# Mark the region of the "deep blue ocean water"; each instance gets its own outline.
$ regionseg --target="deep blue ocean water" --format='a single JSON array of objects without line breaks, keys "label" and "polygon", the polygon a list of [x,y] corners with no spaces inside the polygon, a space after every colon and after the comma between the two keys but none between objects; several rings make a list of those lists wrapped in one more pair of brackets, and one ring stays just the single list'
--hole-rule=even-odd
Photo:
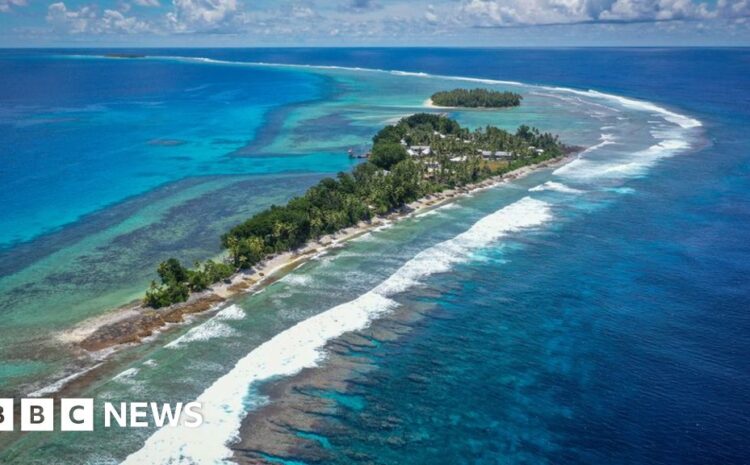
[{"label": "deep blue ocean water", "polygon": [[[746,356],[750,353],[750,135],[750,52],[746,50],[541,50],[408,51],[408,57],[395,52],[353,51],[345,54],[347,61],[368,54],[367,65],[508,79],[595,89],[642,98],[682,109],[706,124],[709,147],[662,163],[651,174],[630,184],[635,194],[600,212],[531,241],[524,253],[512,254],[505,267],[469,265],[432,281],[427,295],[411,297],[434,308],[436,313],[402,341],[372,350],[378,369],[374,386],[354,385],[350,390],[365,401],[363,410],[341,409],[346,432],[334,441],[334,456],[343,464],[351,460],[351,451],[364,452],[376,463],[408,463],[651,464],[744,464],[750,462],[750,365]],[[373,432],[373,425],[395,417],[403,424],[387,431]],[[412,372],[428,378],[427,383],[409,379]],[[398,448],[388,444],[388,438],[401,439]]]},{"label": "deep blue ocean water", "polygon": [[[368,66],[403,68],[443,74],[457,73],[455,62],[460,62],[460,74],[597,89],[675,106],[704,122],[711,145],[690,155],[667,160],[646,177],[631,184],[636,193],[612,207],[536,240],[532,253],[516,254],[505,267],[471,266],[442,277],[429,288],[441,296],[425,296],[441,318],[430,319],[400,343],[376,349],[378,383],[369,388],[352,388],[367,404],[361,411],[341,408],[349,433],[338,440],[340,462],[351,460],[344,450],[364,451],[377,463],[410,463],[689,464],[745,464],[750,462],[750,362],[750,200],[750,50],[606,50],[538,50],[410,51],[407,56],[385,52],[349,52],[347,58],[369,53]],[[393,431],[373,433],[371,426],[392,415],[404,422]],[[430,379],[427,383],[412,382],[407,375],[415,372]],[[389,447],[387,437],[404,438],[402,447]]]},{"label": "deep blue ocean water", "polygon": [[[352,383],[345,392],[321,393],[341,405],[334,420],[322,416],[313,437],[325,447],[329,463],[352,463],[352,456],[378,464],[502,464],[746,464],[750,455],[750,363],[746,360],[750,349],[750,133],[750,49],[344,49],[265,49],[257,50],[149,50],[148,54],[208,57],[222,60],[376,68],[507,80],[601,91],[654,102],[702,121],[702,138],[689,152],[659,161],[645,173],[628,179],[615,196],[604,201],[573,202],[572,212],[554,210],[563,219],[550,227],[514,236],[394,297],[403,306],[418,309],[426,314],[396,341],[384,341],[355,355],[369,357],[375,366],[366,383]],[[190,349],[142,351],[175,378],[137,366],[144,378],[126,378],[130,396],[154,392],[185,392],[190,400],[231,367],[224,365],[295,322],[328,307],[339,289],[347,300],[365,292],[422,249],[454,236],[501,206],[518,200],[550,174],[541,174],[496,193],[486,193],[465,201],[460,209],[390,229],[375,238],[376,244],[355,243],[330,260],[301,270],[298,279],[272,286],[263,294],[240,303],[248,316],[235,330]],[[318,91],[324,78],[302,74],[290,77],[284,103],[327,97]],[[249,77],[241,70],[208,71],[180,76],[196,87],[203,78],[226,83],[226,100],[241,98],[231,91]],[[249,125],[280,100],[272,94],[263,98],[248,93]],[[217,110],[200,98],[184,103],[186,122],[200,112]],[[76,457],[63,438],[54,438],[46,456]],[[251,77],[271,89],[284,73],[271,70]],[[223,126],[200,125],[204,133],[153,137],[200,140]],[[140,447],[142,438],[118,441],[117,459]],[[194,175],[195,163],[175,159],[176,179]],[[200,169],[210,167],[227,152],[195,154],[209,157]],[[311,177],[345,166],[346,160],[309,172]],[[0,87],[4,100],[15,96],[11,84]],[[185,371],[194,364],[204,370],[196,377]],[[39,94],[40,104],[47,105],[54,95]],[[106,386],[99,392],[124,391],[126,387]],[[280,172],[295,171],[284,165],[269,164]],[[3,195],[25,198],[17,188]],[[304,462],[304,457],[289,456],[288,463]],[[29,174],[11,164],[16,177]],[[321,126],[340,121],[329,117]]]}]

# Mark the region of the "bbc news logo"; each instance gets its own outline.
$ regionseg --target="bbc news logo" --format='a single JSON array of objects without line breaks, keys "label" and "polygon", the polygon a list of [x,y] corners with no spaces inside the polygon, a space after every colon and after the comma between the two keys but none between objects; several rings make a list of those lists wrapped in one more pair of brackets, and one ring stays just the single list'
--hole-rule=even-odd
[{"label": "bbc news logo", "polygon": [[[104,428],[110,428],[116,426],[124,428],[175,427],[180,425],[190,428],[198,428],[203,422],[201,404],[196,402],[168,404],[161,404],[154,402],[127,402],[115,403],[105,402],[101,411]],[[56,411],[54,398],[28,398],[20,400],[20,431],[26,432],[41,431],[55,431],[56,418],[59,414],[59,431],[94,431],[96,413],[94,400],[89,398],[64,398],[59,400],[59,410]],[[0,432],[15,431],[15,399],[0,399]]]}]

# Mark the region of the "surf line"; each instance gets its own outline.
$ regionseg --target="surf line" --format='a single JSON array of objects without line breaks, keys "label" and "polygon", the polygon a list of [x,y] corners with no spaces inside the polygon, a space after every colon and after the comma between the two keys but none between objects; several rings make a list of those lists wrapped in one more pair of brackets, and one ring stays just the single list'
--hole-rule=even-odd
[{"label": "surf line", "polygon": [[192,429],[182,426],[160,429],[147,439],[143,447],[126,458],[122,465],[136,465],[147,463],[154,465],[176,463],[186,459],[190,463],[209,464],[218,463],[230,457],[232,452],[228,445],[236,438],[251,400],[248,396],[249,389],[254,383],[278,376],[291,376],[306,368],[316,367],[326,358],[324,348],[327,342],[348,332],[364,329],[374,320],[399,306],[391,297],[417,285],[428,276],[449,271],[455,264],[466,261],[471,251],[487,246],[511,233],[538,227],[553,219],[550,204],[527,196],[520,200],[482,218],[466,231],[452,238],[422,251],[373,289],[351,301],[338,305],[300,322],[257,347],[240,360],[228,373],[218,379],[197,398],[196,402],[202,403],[204,421],[200,429]]},{"label": "surf line", "polygon": [[383,73],[399,76],[460,81],[491,85],[504,85],[540,89],[567,93],[616,103],[622,107],[653,113],[658,115],[665,120],[678,125],[686,130],[702,126],[702,122],[694,118],[668,109],[651,102],[607,93],[591,89],[585,90],[556,86],[528,84],[516,81],[472,77],[435,74],[420,72],[371,68],[324,65],[290,64],[262,62],[248,62],[216,59],[205,57],[192,57],[173,55],[148,55],[141,58],[156,60],[172,60],[192,63],[237,66],[244,66],[267,67],[316,70],[336,70],[358,72]]}]

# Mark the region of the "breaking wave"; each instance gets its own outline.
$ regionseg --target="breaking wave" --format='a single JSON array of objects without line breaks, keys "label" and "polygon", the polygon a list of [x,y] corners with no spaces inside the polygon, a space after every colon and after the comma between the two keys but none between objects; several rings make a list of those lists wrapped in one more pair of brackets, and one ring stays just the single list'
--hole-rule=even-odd
[{"label": "breaking wave", "polygon": [[552,181],[548,181],[540,185],[533,187],[529,189],[530,192],[553,191],[568,194],[581,194],[585,192],[582,190],[573,188],[561,183]]},{"label": "breaking wave", "polygon": [[[232,454],[228,445],[237,435],[249,401],[249,389],[254,383],[275,377],[292,375],[305,368],[317,366],[325,357],[324,348],[327,342],[348,332],[364,329],[375,319],[397,307],[394,296],[422,283],[428,276],[449,271],[458,263],[467,261],[474,251],[482,248],[512,232],[540,226],[552,219],[551,205],[540,200],[527,197],[482,218],[464,233],[420,252],[375,288],[351,301],[338,305],[303,321],[273,337],[250,352],[227,373],[215,381],[197,399],[203,406],[204,423],[199,430],[182,427],[158,429],[146,442],[142,448],[129,456],[123,464],[159,464],[182,463],[211,464],[223,461]],[[429,79],[433,78],[493,85],[519,86],[564,94],[575,99],[583,97],[617,112],[624,108],[648,113],[676,126],[671,130],[652,133],[657,141],[649,147],[629,153],[616,153],[616,157],[593,159],[585,156],[606,146],[619,143],[611,134],[603,134],[600,142],[581,153],[577,159],[554,171],[553,175],[564,178],[629,177],[638,176],[658,160],[689,149],[688,130],[702,126],[700,121],[652,103],[595,91],[543,86],[529,86],[518,82],[399,71],[348,67],[238,62],[201,58],[175,57],[148,57],[152,59],[170,59],[189,62],[239,66],[266,66],[280,68],[329,69],[398,75]],[[200,341],[234,333],[227,320],[244,317],[241,308],[232,305],[204,323],[167,345],[174,348],[191,341]],[[584,193],[558,181],[548,181],[529,190],[533,192],[548,190],[572,194]],[[626,121],[626,116],[617,116],[618,121]],[[392,227],[390,222],[377,229]]]},{"label": "breaking wave", "polygon": [[643,150],[628,154],[624,157],[614,160],[599,160],[579,158],[557,169],[552,174],[573,179],[612,178],[624,178],[641,176],[653,165],[663,158],[670,157],[689,149],[690,145],[685,139],[667,139],[659,142]]},{"label": "breaking wave", "polygon": [[657,105],[651,102],[639,100],[593,90],[583,90],[554,86],[530,85],[515,81],[459,76],[455,76],[396,70],[391,70],[372,68],[300,64],[291,64],[260,62],[250,62],[215,59],[204,57],[166,56],[147,56],[142,59],[166,59],[187,62],[223,65],[244,66],[260,66],[282,68],[305,69],[336,70],[362,72],[385,73],[393,75],[432,79],[439,79],[478,83],[492,85],[505,85],[560,92],[583,96],[616,103],[623,107],[636,110],[649,112],[687,129],[703,126],[700,121]]},{"label": "breaking wave", "polygon": [[226,321],[239,320],[245,317],[244,311],[238,305],[231,305],[217,313],[213,318],[196,327],[191,329],[186,333],[168,344],[164,347],[171,348],[177,348],[188,342],[203,341],[209,340],[218,337],[223,337],[230,336],[235,334],[235,330],[230,326],[225,323]]},{"label": "breaking wave", "polygon": [[298,323],[257,347],[237,363],[228,373],[217,380],[197,398],[203,405],[204,422],[200,429],[191,429],[183,426],[158,429],[146,442],[142,449],[132,454],[124,461],[125,465],[148,463],[153,465],[179,463],[211,464],[220,462],[230,457],[231,451],[227,444],[235,439],[246,411],[245,407],[249,389],[253,383],[274,377],[294,375],[303,369],[317,366],[325,356],[324,348],[327,342],[348,332],[366,328],[372,320],[398,306],[390,297],[420,283],[427,276],[450,270],[454,264],[468,260],[471,251],[484,247],[512,232],[539,226],[553,217],[548,203],[526,197],[481,219],[465,232],[425,250],[410,260],[377,287],[353,300],[339,305]]}]

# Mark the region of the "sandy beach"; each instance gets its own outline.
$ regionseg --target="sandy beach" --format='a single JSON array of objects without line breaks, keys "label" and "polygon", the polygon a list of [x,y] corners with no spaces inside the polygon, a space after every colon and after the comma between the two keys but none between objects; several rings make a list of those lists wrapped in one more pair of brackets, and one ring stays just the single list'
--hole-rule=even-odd
[{"label": "sandy beach", "polygon": [[440,106],[435,104],[430,97],[423,102],[422,106],[426,108],[437,110],[444,110],[448,111],[453,110],[453,111],[458,110],[485,111],[499,111],[512,109],[513,107],[504,108],[490,107],[456,107]]},{"label": "sandy beach", "polygon": [[[539,169],[562,165],[576,156],[577,152],[559,158],[528,166],[473,184],[428,195],[403,207],[397,211],[373,219],[311,241],[297,250],[274,255],[261,262],[251,269],[240,271],[224,282],[216,284],[206,291],[192,295],[186,302],[158,309],[143,306],[140,302],[132,303],[85,321],[56,335],[57,340],[95,358],[99,363],[120,348],[140,343],[161,333],[190,322],[192,315],[220,310],[233,297],[259,291],[281,278],[311,258],[386,224],[412,217],[443,205],[466,195],[526,176]],[[62,391],[67,383],[60,380],[52,385]]]}]

